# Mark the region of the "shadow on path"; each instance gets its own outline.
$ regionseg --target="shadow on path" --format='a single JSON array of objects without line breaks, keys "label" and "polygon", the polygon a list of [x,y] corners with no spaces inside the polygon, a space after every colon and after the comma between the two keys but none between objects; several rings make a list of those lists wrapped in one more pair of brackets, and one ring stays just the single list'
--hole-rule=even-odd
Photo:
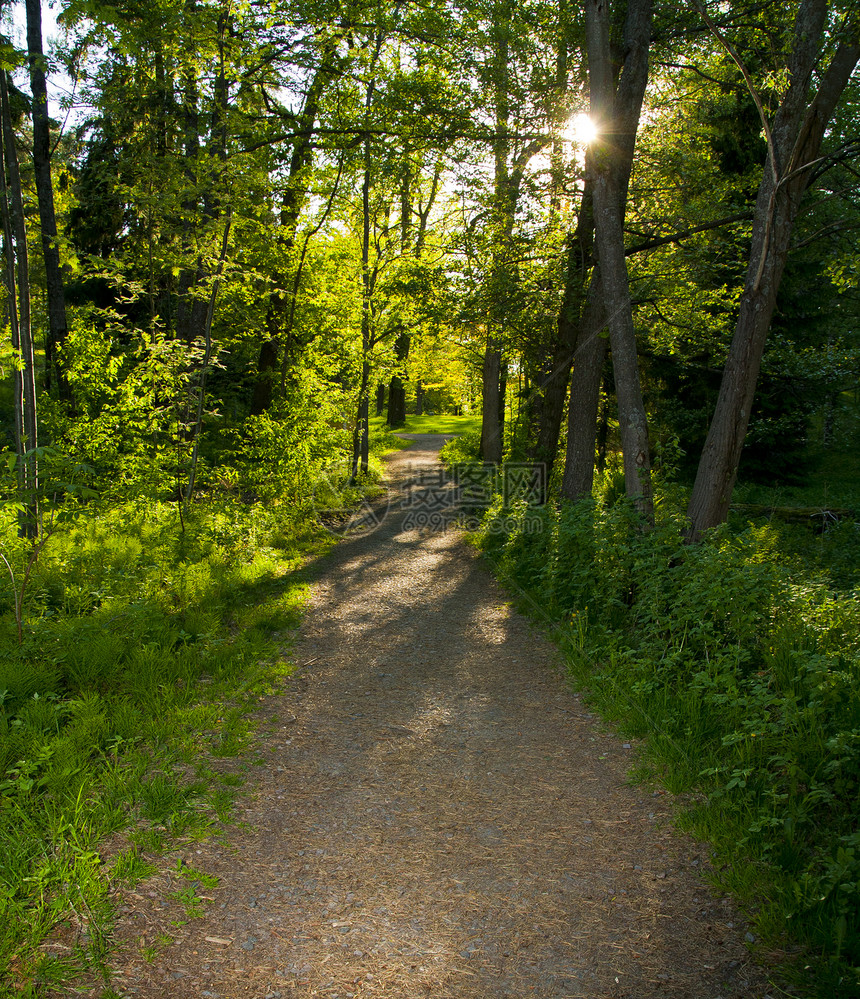
[{"label": "shadow on path", "polygon": [[261,713],[271,728],[266,765],[241,827],[223,843],[200,844],[188,859],[221,878],[208,913],[177,930],[178,939],[150,968],[128,967],[129,994],[148,996],[269,997],[292,996],[489,999],[498,997],[748,999],[765,995],[764,977],[748,960],[742,924],[727,902],[713,898],[699,876],[707,857],[696,844],[671,832],[663,796],[627,784],[632,748],[603,731],[562,679],[557,650],[511,607],[508,598],[456,533],[404,530],[400,506],[406,470],[433,469],[441,439],[418,436],[414,447],[391,457],[393,505],[375,532],[348,538],[314,564],[315,591],[295,655],[302,667],[287,695],[267,700]]}]

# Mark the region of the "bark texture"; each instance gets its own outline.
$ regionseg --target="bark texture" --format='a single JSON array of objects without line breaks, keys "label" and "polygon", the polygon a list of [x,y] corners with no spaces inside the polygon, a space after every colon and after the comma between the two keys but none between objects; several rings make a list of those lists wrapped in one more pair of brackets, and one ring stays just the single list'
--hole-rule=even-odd
[{"label": "bark texture", "polygon": [[602,334],[606,322],[603,298],[603,291],[598,272],[595,272],[590,287],[576,352],[576,360],[571,379],[566,458],[561,492],[563,497],[574,500],[591,495],[595,462],[595,442],[601,379],[609,341]]},{"label": "bark texture", "polygon": [[485,351],[482,366],[482,384],[483,400],[481,446],[481,458],[487,462],[500,463],[502,459],[503,445],[501,417],[502,413],[501,406],[500,379],[502,363],[501,351],[495,343],[490,343]]},{"label": "bark texture", "polygon": [[591,184],[586,180],[580,204],[576,228],[569,239],[565,281],[565,288],[557,322],[557,336],[545,375],[540,382],[541,402],[536,444],[532,454],[532,459],[545,464],[547,482],[552,472],[558,449],[560,432],[571,371],[582,324],[583,303],[587,296],[590,270],[593,262],[593,206]]}]

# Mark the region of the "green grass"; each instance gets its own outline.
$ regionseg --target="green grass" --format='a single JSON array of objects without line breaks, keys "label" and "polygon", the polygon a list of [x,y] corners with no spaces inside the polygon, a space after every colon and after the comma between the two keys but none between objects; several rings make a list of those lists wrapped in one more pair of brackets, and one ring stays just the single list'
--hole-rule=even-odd
[{"label": "green grass", "polygon": [[[256,732],[248,716],[261,697],[282,690],[293,670],[287,652],[306,594],[302,565],[332,539],[291,519],[283,511],[230,504],[195,509],[181,532],[174,509],[154,504],[93,510],[50,537],[33,568],[21,614],[23,644],[18,644],[10,579],[0,578],[0,977],[17,996],[35,997],[73,982],[107,976],[115,893],[153,874],[178,844],[216,835],[229,817],[240,783],[233,758],[253,758]],[[9,522],[0,542],[18,580],[29,554]],[[202,903],[191,884],[180,898],[189,919],[200,914]],[[75,942],[70,957],[60,961],[50,956],[50,943],[59,937]],[[121,843],[113,856],[105,843]]]},{"label": "green grass", "polygon": [[480,428],[468,430],[447,442],[440,451],[440,458],[445,465],[449,466],[460,463],[480,462],[480,446],[481,432]]},{"label": "green grass", "polygon": [[[459,434],[474,430],[480,431],[481,425],[481,414],[470,416],[456,416],[441,414],[439,415],[407,415],[405,424],[395,429],[394,433]],[[379,430],[386,427],[385,417],[371,417],[370,424],[372,430]]]},{"label": "green grass", "polygon": [[[408,448],[411,442],[399,436],[388,427],[383,418],[371,418],[369,425],[370,439],[370,452],[371,462],[388,454]],[[381,467],[376,469],[381,472]]]}]

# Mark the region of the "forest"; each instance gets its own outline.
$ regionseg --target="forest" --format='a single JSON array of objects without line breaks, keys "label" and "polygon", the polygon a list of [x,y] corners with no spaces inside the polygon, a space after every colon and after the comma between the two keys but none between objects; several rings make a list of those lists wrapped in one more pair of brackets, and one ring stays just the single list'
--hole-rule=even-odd
[{"label": "forest", "polygon": [[[468,536],[562,646],[573,681],[612,722],[646,743],[636,774],[684,799],[677,822],[713,845],[715,885],[745,905],[787,995],[857,996],[860,985],[860,281],[860,5],[854,0],[693,0],[149,0],[30,0],[2,5],[0,218],[3,244],[0,500],[0,993],[36,997],[94,975],[91,994],[114,996],[108,977],[115,890],[146,879],[156,854],[229,821],[242,781],[216,774],[207,759],[254,756],[253,703],[289,684],[293,667],[283,645],[302,616],[305,560],[335,543],[318,516],[326,488],[348,505],[378,494],[396,430],[453,432],[442,459],[498,478],[504,466],[540,468],[538,496],[495,491]],[[87,928],[63,956],[43,944],[75,919]],[[129,845],[105,863],[101,843],[130,829]]]}]

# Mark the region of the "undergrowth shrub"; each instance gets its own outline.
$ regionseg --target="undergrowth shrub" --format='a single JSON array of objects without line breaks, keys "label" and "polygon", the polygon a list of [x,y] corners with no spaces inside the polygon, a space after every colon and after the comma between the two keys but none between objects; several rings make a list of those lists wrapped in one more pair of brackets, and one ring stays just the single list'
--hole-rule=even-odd
[{"label": "undergrowth shrub", "polygon": [[[631,505],[615,497],[610,507],[590,501],[547,508],[539,513],[541,528],[495,499],[477,538],[504,578],[521,590],[554,628],[566,652],[572,676],[627,733],[646,737],[646,771],[694,801],[682,821],[710,840],[723,864],[718,882],[753,906],[760,930],[773,941],[787,934],[806,948],[801,967],[815,966],[814,981],[837,997],[860,993],[860,616],[858,592],[838,585],[854,579],[845,567],[860,563],[860,537],[853,525],[834,529],[836,541],[768,523],[716,529],[698,546],[684,544],[684,520],[672,503],[658,503],[658,524],[642,533]],[[831,572],[828,554],[839,550]]]},{"label": "undergrowth shrub", "polygon": [[440,451],[440,459],[448,466],[459,463],[478,461],[480,456],[480,446],[481,434],[479,430],[471,430],[458,435],[446,443]]},{"label": "undergrowth shrub", "polygon": [[299,507],[306,505],[311,497],[314,483],[334,453],[347,454],[350,441],[345,431],[319,418],[318,410],[307,407],[302,410],[291,410],[289,420],[266,414],[248,418],[241,429],[233,432],[233,452],[225,456],[227,468],[238,471],[238,484],[262,500],[286,502]]}]

